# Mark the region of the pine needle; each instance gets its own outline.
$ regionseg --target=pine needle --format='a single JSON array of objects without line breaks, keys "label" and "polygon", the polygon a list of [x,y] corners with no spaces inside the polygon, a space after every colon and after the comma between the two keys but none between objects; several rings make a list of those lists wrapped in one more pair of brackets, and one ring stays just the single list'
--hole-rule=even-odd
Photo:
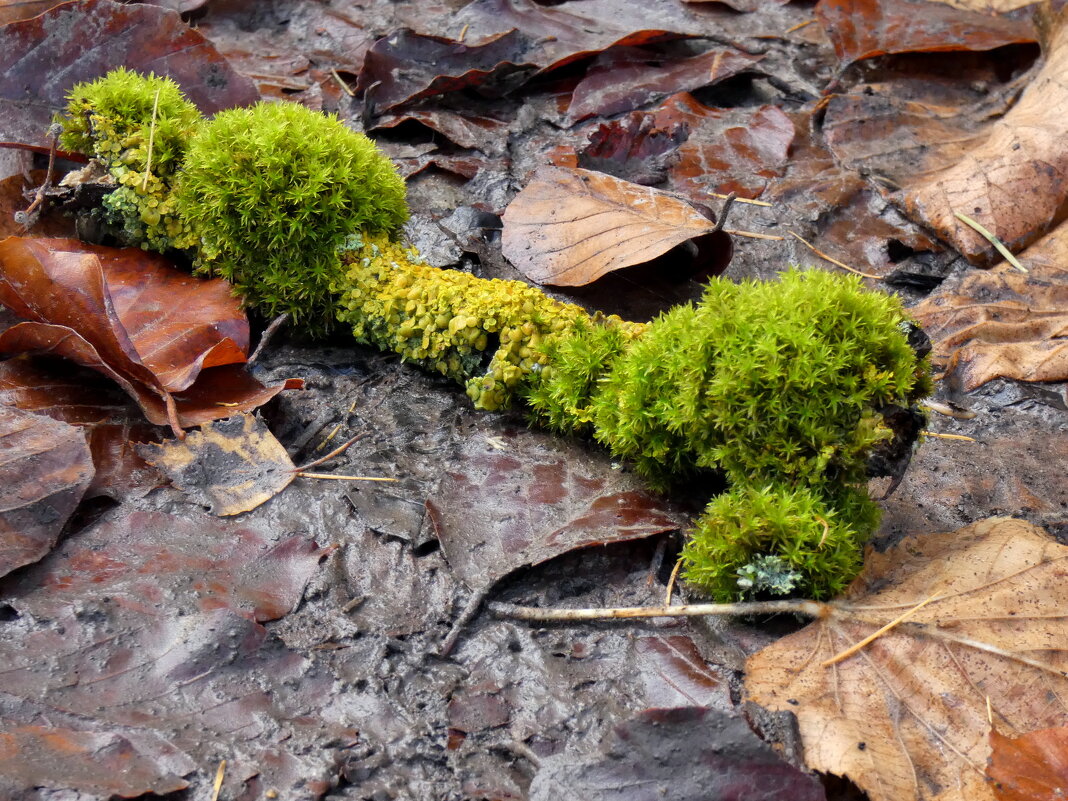
[{"label": "pine needle", "polygon": [[928,604],[942,596],[933,595],[903,613],[870,635],[864,638],[852,646],[842,651],[833,657],[822,662],[820,667],[828,667],[846,659],[859,651],[879,637],[888,632]]},{"label": "pine needle", "polygon": [[869,279],[882,280],[882,276],[864,273],[849,266],[820,251],[793,231],[788,232],[818,256],[823,259],[849,272]]},{"label": "pine needle", "polygon": [[955,216],[962,222],[970,227],[989,241],[1006,261],[1023,273],[1029,272],[1005,246],[995,235],[975,220],[959,212],[955,212]]}]

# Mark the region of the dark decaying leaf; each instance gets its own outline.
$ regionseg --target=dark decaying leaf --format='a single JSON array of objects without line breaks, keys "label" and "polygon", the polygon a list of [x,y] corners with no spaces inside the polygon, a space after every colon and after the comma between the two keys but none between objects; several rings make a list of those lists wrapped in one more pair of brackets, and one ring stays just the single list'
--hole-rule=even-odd
[{"label": "dark decaying leaf", "polygon": [[390,129],[407,122],[417,122],[438,133],[460,147],[479,150],[488,154],[500,154],[506,149],[509,125],[505,122],[488,117],[429,108],[406,110],[400,113],[383,115],[375,120],[375,129]]},{"label": "dark decaying leaf", "polygon": [[38,413],[81,428],[90,446],[95,473],[85,495],[89,499],[103,494],[118,499],[141,496],[166,482],[165,477],[136,453],[136,443],[157,441],[166,436],[167,429],[146,423],[139,409],[119,387],[96,372],[62,360],[43,357],[19,357],[0,362],[0,404]]},{"label": "dark decaying leaf", "polygon": [[54,113],[66,107],[66,94],[76,82],[92,80],[119,66],[145,73],[151,72],[173,78],[205,114],[254,102],[260,97],[250,81],[236,73],[202,35],[185,24],[177,12],[146,4],[126,4],[105,0],[75,0],[55,7],[36,17],[0,28],[0,141],[44,148],[48,145],[46,134]]},{"label": "dark decaying leaf", "polygon": [[249,511],[264,503],[289,485],[296,476],[295,467],[286,450],[257,416],[246,414],[212,422],[187,435],[184,439],[140,446],[137,451],[150,463],[166,473],[174,485],[208,507],[216,515],[229,516]]},{"label": "dark decaying leaf", "polygon": [[680,528],[686,515],[669,501],[646,490],[639,478],[613,468],[607,453],[589,453],[582,446],[541,432],[510,428],[498,433],[488,428],[475,431],[462,446],[453,466],[446,472],[437,491],[427,503],[444,553],[455,573],[472,589],[485,589],[516,568],[539,564],[571,550],[646,537]]},{"label": "dark decaying leaf", "polygon": [[961,9],[948,3],[919,0],[820,0],[816,8],[816,15],[834,46],[837,57],[843,66],[862,60],[888,54],[919,52],[986,51],[1009,45],[1033,43],[1037,39],[1034,27],[1028,20]]},{"label": "dark decaying leaf", "polygon": [[[283,616],[295,606],[324,553],[307,535],[277,535],[187,512],[181,519],[155,513],[119,511],[108,520],[78,533],[42,562],[3,587],[0,600],[18,613],[0,642],[0,669],[5,677],[0,702],[0,742],[7,753],[37,747],[39,764],[50,764],[46,773],[0,772],[5,798],[39,785],[130,796],[174,786],[194,769],[213,774],[220,758],[228,759],[225,796],[236,797],[247,780],[257,773],[284,798],[316,798],[330,785],[337,750],[352,741],[354,734],[323,708],[333,680],[315,672],[310,660],[269,637],[259,622]],[[104,749],[97,762],[120,758],[132,771],[107,774],[85,756],[85,750]]]},{"label": "dark decaying leaf", "polygon": [[665,59],[661,54],[637,48],[613,48],[597,58],[574,90],[568,114],[571,121],[580,121],[595,116],[609,116],[638,109],[679,92],[692,91],[718,83],[752,68],[763,57],[749,55],[733,49],[711,50],[689,58]]},{"label": "dark decaying leaf", "polygon": [[545,167],[538,169],[529,183],[514,199],[503,216],[502,251],[505,257],[533,282],[558,286],[582,286],[616,270],[651,261],[679,244],[714,231],[714,223],[686,201],[674,195],[587,170]]},{"label": "dark decaying leaf", "polygon": [[563,798],[590,801],[655,801],[666,797],[680,801],[705,801],[709,799],[730,799],[734,801],[824,801],[825,794],[819,779],[784,762],[770,746],[760,741],[743,720],[702,706],[646,710],[615,727],[602,745],[602,755],[592,758],[578,758],[565,754],[544,758],[530,788],[530,801],[555,801]]},{"label": "dark decaying leaf", "polygon": [[0,576],[38,560],[53,547],[65,523],[80,501],[93,476],[91,455],[81,431],[60,421],[5,406],[0,406],[0,509]]},{"label": "dark decaying leaf", "polygon": [[0,238],[23,235],[28,233],[41,237],[73,237],[77,235],[75,217],[64,215],[46,206],[29,231],[21,224],[15,221],[16,212],[24,211],[30,204],[25,191],[35,189],[45,180],[46,170],[34,170],[30,172],[31,183],[20,174],[12,175],[0,181]]},{"label": "dark decaying leaf", "polygon": [[710,668],[689,636],[678,634],[666,634],[662,636],[645,636],[635,640],[635,659],[641,664],[637,672],[646,678],[646,700],[652,706],[667,708],[684,706],[709,707],[725,710],[732,708],[727,684]]},{"label": "dark decaying leaf", "polygon": [[0,353],[38,352],[59,355],[99,371],[121,385],[137,402],[151,423],[180,428],[254,409],[287,386],[263,387],[243,369],[248,343],[248,322],[224,280],[202,281],[176,269],[163,257],[134,248],[118,249],[87,245],[76,240],[24,239],[12,237],[0,242],[0,301],[28,321],[0,333]]},{"label": "dark decaying leaf", "polygon": [[998,801],[1057,801],[1064,798],[1068,789],[1068,728],[1059,727],[1033,731],[1017,737],[1007,737],[993,728],[990,733],[991,754],[986,774],[994,783],[994,794]]},{"label": "dark decaying leaf", "polygon": [[680,158],[678,148],[688,138],[689,130],[685,124],[677,124],[668,129],[657,127],[652,114],[634,113],[620,119],[600,124],[589,136],[588,145],[577,154],[577,164],[571,165],[613,176],[631,182],[646,185],[654,185],[666,179],[669,167]]}]

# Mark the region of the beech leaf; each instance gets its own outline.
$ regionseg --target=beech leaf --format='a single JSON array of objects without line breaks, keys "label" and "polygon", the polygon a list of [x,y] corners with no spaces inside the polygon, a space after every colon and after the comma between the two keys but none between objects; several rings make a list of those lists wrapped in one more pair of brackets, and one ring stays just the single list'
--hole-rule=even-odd
[{"label": "beech leaf", "polygon": [[[1013,518],[989,518],[953,532],[908,539],[884,553],[869,553],[864,570],[840,601],[826,605],[823,618],[753,655],[746,665],[749,699],[769,709],[796,713],[808,767],[849,777],[875,801],[992,801],[994,796],[984,768],[992,750],[987,736],[993,719],[999,731],[1019,733],[1068,723],[1068,622],[1064,610],[1068,602],[1068,549],[1034,526]],[[903,615],[907,618],[848,657],[832,663],[844,651]]]},{"label": "beech leaf", "polygon": [[1006,737],[995,729],[990,732],[991,755],[986,774],[995,782],[994,794],[998,801],[1057,801],[1064,798],[1068,789],[1068,728],[1059,727],[1030,732],[1018,737]]},{"label": "beech leaf", "polygon": [[0,500],[0,576],[38,560],[54,546],[65,523],[80,501],[93,476],[91,455],[82,433],[74,427],[47,417],[0,405]]},{"label": "beech leaf", "polygon": [[650,261],[682,243],[716,230],[714,223],[686,201],[674,195],[587,170],[542,166],[508,207],[504,215],[502,250],[506,258],[532,282],[557,286],[584,286],[609,272]]}]

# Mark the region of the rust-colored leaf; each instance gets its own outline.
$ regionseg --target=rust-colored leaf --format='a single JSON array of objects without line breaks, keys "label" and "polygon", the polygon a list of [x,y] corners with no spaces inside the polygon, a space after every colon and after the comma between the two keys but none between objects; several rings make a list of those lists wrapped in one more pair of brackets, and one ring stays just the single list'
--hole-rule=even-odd
[{"label": "rust-colored leaf", "polygon": [[118,499],[142,496],[154,488],[166,484],[166,478],[136,454],[136,443],[158,441],[166,435],[166,429],[146,423],[139,409],[119,387],[96,372],[59,359],[20,357],[0,362],[0,404],[38,413],[81,428],[90,446],[95,473],[85,495],[89,499],[103,494]]},{"label": "rust-colored leaf", "polygon": [[[1064,616],[1068,587],[1064,580],[1068,550],[1031,524],[1007,518],[990,518],[954,532],[910,538],[883,554],[870,553],[864,570],[841,601],[827,605],[822,619],[760,651],[748,660],[746,685],[751,699],[771,710],[792,712],[797,716],[807,764],[811,769],[849,776],[875,801],[991,801],[995,796],[984,771],[989,751],[990,714],[1001,732],[1024,732],[1068,723],[1068,620]],[[828,661],[905,613],[908,618],[840,662]]]},{"label": "rust-colored leaf", "polygon": [[34,17],[59,4],[65,0],[0,0],[0,26]]},{"label": "rust-colored leaf", "polygon": [[375,129],[391,129],[408,122],[415,121],[438,133],[460,147],[479,150],[487,154],[500,154],[506,149],[509,124],[493,118],[438,109],[429,108],[408,110],[395,114],[383,115],[376,120]]},{"label": "rust-colored leaf", "polygon": [[816,7],[816,15],[834,46],[837,57],[843,66],[862,60],[888,54],[919,52],[986,51],[1009,45],[1030,43],[1036,40],[1035,30],[1028,21],[960,9],[944,3],[919,0],[820,0]]},{"label": "rust-colored leaf", "polygon": [[[1038,260],[1039,252],[1036,244],[1035,259],[1026,259],[1031,266],[1026,274],[1005,263],[989,270],[964,272],[950,279],[910,311],[932,338],[934,363],[943,369],[955,386],[969,391],[993,379],[1002,377],[1028,381],[1068,381],[1068,269],[1063,261],[1045,262]],[[1055,239],[1051,236],[1044,247],[1052,248]],[[1067,230],[1057,240],[1068,239]]]},{"label": "rust-colored leaf", "polygon": [[650,261],[683,242],[713,231],[714,223],[687,202],[673,195],[587,170],[544,167],[537,170],[529,184],[515,197],[503,216],[503,253],[525,276],[536,283],[563,286],[583,286],[612,271]]},{"label": "rust-colored leaf", "polygon": [[264,388],[238,366],[246,360],[249,324],[224,280],[202,281],[174,268],[163,257],[134,248],[118,249],[87,245],[76,240],[26,239],[12,237],[0,242],[0,302],[28,321],[0,333],[0,353],[39,352],[60,355],[106,374],[135,399],[150,422],[179,429],[257,407],[285,387]]},{"label": "rust-colored leaf", "polygon": [[596,453],[538,431],[488,428],[472,432],[428,505],[443,550],[454,572],[472,589],[484,589],[519,567],[541,563],[571,550],[646,537],[676,529],[683,523],[684,515],[668,501],[649,492],[636,477],[613,470],[607,454]]},{"label": "rust-colored leaf", "polygon": [[675,93],[695,90],[718,83],[752,68],[763,57],[749,55],[733,49],[717,49],[687,58],[666,60],[659,54],[635,48],[614,48],[598,58],[575,88],[568,111],[571,121],[579,121],[595,116],[608,116],[637,109],[662,100]]},{"label": "rust-colored leaf", "polygon": [[88,447],[79,429],[47,417],[4,406],[0,406],[0,507],[0,576],[38,560],[53,547],[65,523],[80,501],[93,476],[93,465]]},{"label": "rust-colored leaf", "polygon": [[1068,796],[1068,728],[1059,727],[1033,731],[1018,737],[1007,737],[993,728],[990,733],[991,756],[986,775],[994,782],[994,795],[997,801],[1058,801]]},{"label": "rust-colored leaf", "polygon": [[260,419],[252,415],[238,415],[207,424],[181,440],[142,445],[138,450],[142,457],[166,473],[174,485],[210,508],[213,513],[222,516],[230,516],[251,510],[264,503],[289,485],[295,477],[295,467],[287,452]]},{"label": "rust-colored leaf", "polygon": [[258,94],[249,80],[237,74],[202,35],[185,24],[177,12],[148,4],[126,4],[105,0],[75,0],[54,7],[39,16],[0,27],[0,140],[46,149],[48,145],[46,133],[54,113],[66,106],[66,95],[76,82],[94,80],[116,66],[172,77],[206,115],[232,106],[247,105],[258,99]]},{"label": "rust-colored leaf", "polygon": [[623,118],[599,125],[589,136],[589,143],[577,155],[577,166],[642,185],[653,185],[665,180],[669,167],[680,159],[679,147],[688,138],[689,128],[680,122],[669,129],[656,126],[653,115],[645,113],[633,113]]}]

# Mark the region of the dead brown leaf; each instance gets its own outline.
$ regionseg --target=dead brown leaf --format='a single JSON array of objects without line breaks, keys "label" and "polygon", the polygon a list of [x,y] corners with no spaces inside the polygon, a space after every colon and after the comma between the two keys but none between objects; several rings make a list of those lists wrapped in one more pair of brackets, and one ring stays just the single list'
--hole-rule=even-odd
[{"label": "dead brown leaf", "polygon": [[[1008,518],[990,518],[953,532],[908,539],[885,553],[870,553],[865,569],[841,601],[827,605],[825,617],[757,653],[748,661],[746,684],[751,700],[771,710],[793,712],[797,717],[808,767],[850,777],[875,801],[991,801],[995,796],[984,772],[990,751],[988,714],[1001,732],[1021,732],[1068,723],[1068,619],[1063,612],[1068,601],[1068,549],[1028,523]],[[907,612],[907,619],[842,661],[826,662]]]},{"label": "dead brown leaf", "polygon": [[983,129],[962,158],[932,173],[918,175],[904,186],[899,199],[908,215],[934,231],[974,264],[988,264],[998,259],[992,244],[955,216],[959,212],[980,222],[1015,253],[1040,237],[1061,219],[1068,197],[1068,150],[1064,146],[1068,125],[1068,13],[1061,13],[1045,49],[1045,61],[1017,103],[1006,115]]},{"label": "dead brown leaf", "polygon": [[680,197],[588,170],[542,166],[508,207],[503,217],[502,252],[530,281],[557,286],[583,286],[610,272],[652,260],[681,243],[715,230],[713,222]]},{"label": "dead brown leaf", "polygon": [[139,446],[138,451],[146,461],[164,471],[171,479],[174,485],[206,505],[218,516],[231,516],[256,508],[286,488],[295,478],[295,467],[286,450],[259,418],[246,414],[212,422],[191,433],[184,439]]},{"label": "dead brown leaf", "polygon": [[0,450],[3,454],[0,464],[0,576],[38,560],[51,550],[67,520],[80,501],[93,476],[92,458],[81,431],[71,426],[44,416],[0,405]]},{"label": "dead brown leaf", "polygon": [[1068,728],[1058,727],[1031,732],[1016,738],[1007,737],[994,730],[990,732],[991,755],[987,774],[994,782],[994,794],[998,801],[1056,801],[1065,797],[1068,786]]},{"label": "dead brown leaf", "polygon": [[1043,251],[1035,250],[1035,259],[1028,258],[1029,272],[1025,274],[1006,264],[982,271],[969,271],[950,279],[910,311],[932,339],[934,363],[943,370],[954,386],[969,391],[995,378],[1010,378],[1028,381],[1068,381],[1068,268],[1063,263],[1041,259],[1041,253],[1050,251],[1061,238],[1059,234],[1055,239],[1044,240]]}]

